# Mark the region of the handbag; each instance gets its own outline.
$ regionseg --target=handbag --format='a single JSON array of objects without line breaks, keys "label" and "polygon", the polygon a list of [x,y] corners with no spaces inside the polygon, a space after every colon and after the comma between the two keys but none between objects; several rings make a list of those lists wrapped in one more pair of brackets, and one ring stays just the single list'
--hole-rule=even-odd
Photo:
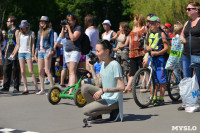
[{"label": "handbag", "polygon": [[189,36],[189,43],[190,51],[191,63],[190,67],[195,68],[199,68],[200,70],[200,56],[196,55],[192,55],[191,52],[191,21],[189,21],[190,25]]}]

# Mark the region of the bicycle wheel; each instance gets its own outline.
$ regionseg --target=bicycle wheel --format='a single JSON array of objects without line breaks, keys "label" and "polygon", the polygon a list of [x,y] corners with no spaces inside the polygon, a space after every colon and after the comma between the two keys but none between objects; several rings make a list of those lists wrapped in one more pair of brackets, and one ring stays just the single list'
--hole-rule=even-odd
[{"label": "bicycle wheel", "polygon": [[60,88],[56,86],[55,86],[51,88],[48,93],[48,101],[52,104],[54,105],[60,102],[61,98],[59,98],[59,95],[61,92]]},{"label": "bicycle wheel", "polygon": [[179,100],[180,96],[180,90],[178,84],[179,86],[180,81],[183,77],[182,71],[180,71],[176,70],[176,72],[172,71],[171,70],[168,74],[168,79],[167,88],[169,97],[174,101],[175,101]]},{"label": "bicycle wheel", "polygon": [[75,91],[74,96],[74,100],[75,104],[79,107],[81,107],[85,106],[87,102],[86,101],[83,96],[81,92],[81,89],[79,88]]},{"label": "bicycle wheel", "polygon": [[140,107],[143,108],[148,107],[151,103],[152,102],[155,89],[155,80],[152,73],[151,79],[150,77],[150,70],[147,68],[142,68],[138,70],[135,75],[133,80],[132,87],[132,91],[135,103]]}]

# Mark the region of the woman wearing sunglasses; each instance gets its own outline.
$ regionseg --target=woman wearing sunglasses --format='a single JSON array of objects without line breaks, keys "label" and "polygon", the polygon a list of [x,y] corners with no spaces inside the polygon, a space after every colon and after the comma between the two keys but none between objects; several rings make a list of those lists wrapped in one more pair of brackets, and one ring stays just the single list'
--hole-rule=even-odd
[{"label": "woman wearing sunglasses", "polygon": [[92,85],[86,84],[83,85],[81,89],[83,96],[86,100],[88,104],[83,108],[84,114],[84,115],[89,116],[88,121],[94,120],[102,118],[102,114],[110,113],[110,116],[109,121],[116,121],[120,119],[123,120],[123,106],[122,102],[123,98],[123,94],[122,92],[124,89],[124,84],[122,76],[122,72],[120,64],[116,61],[112,59],[110,55],[112,51],[112,46],[109,41],[105,40],[103,41],[98,41],[96,45],[96,54],[99,59],[104,61],[101,66],[100,75],[102,76],[100,76],[102,83],[103,88],[99,88]]},{"label": "woman wearing sunglasses", "polygon": [[[200,41],[200,19],[199,14],[200,16],[199,8],[200,10],[200,4],[197,2],[189,2],[187,5],[186,11],[188,15],[190,18],[190,20],[186,22],[184,26],[180,36],[181,36],[182,40],[181,41],[184,45],[182,60],[183,58],[183,74],[184,78],[188,77],[192,77],[193,75],[193,70],[194,70],[198,80],[199,86],[200,84],[200,69],[194,68],[196,69],[191,68],[190,65],[191,61],[190,56],[189,37],[189,32],[191,28],[191,53],[192,55],[196,55],[200,56],[200,45],[199,47]],[[179,107],[178,110],[184,110],[184,107]]]},{"label": "woman wearing sunglasses", "polygon": [[[76,16],[72,14],[68,14],[70,15],[67,15],[66,19],[68,23],[66,25],[62,25],[61,38],[66,38],[67,42],[65,48],[65,62],[67,65],[69,72],[69,79],[68,86],[70,86],[76,83],[77,83],[77,76],[76,74],[77,66],[79,62],[81,55],[81,42],[82,36],[83,31],[81,26],[79,26],[79,24],[78,20]],[[69,92],[70,95],[74,89],[70,89]],[[67,32],[65,34],[64,31],[66,28],[67,30]]]}]

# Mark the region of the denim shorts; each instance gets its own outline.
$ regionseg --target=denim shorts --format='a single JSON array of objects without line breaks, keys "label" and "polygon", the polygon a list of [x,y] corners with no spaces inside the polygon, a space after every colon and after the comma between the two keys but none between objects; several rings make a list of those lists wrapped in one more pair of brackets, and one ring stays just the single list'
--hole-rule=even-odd
[{"label": "denim shorts", "polygon": [[50,53],[48,52],[40,52],[42,53],[38,52],[38,59],[46,59],[48,54]]},{"label": "denim shorts", "polygon": [[18,53],[18,58],[19,60],[23,60],[32,59],[31,53]]}]

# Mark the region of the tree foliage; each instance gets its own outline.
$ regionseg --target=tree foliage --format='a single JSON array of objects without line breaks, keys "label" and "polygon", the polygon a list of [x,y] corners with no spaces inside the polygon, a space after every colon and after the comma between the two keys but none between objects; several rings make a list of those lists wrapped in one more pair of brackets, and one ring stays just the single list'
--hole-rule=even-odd
[{"label": "tree foliage", "polygon": [[[131,8],[132,6],[131,13],[132,15],[137,14],[142,14],[145,16],[146,16],[150,13],[152,13],[159,17],[161,19],[161,23],[166,23],[168,22],[173,24],[174,23],[177,21],[184,23],[189,19],[187,15],[186,8],[188,2],[192,0],[133,0],[128,0]],[[200,2],[200,0],[196,0],[199,2]]]},{"label": "tree foliage", "polygon": [[[100,32],[103,32],[102,26],[101,24],[105,18],[111,21],[112,26],[111,28],[117,31],[119,26],[119,22],[124,21],[129,22],[132,27],[133,23],[133,16],[136,14],[142,14],[145,16],[150,13],[153,13],[160,17],[162,23],[168,22],[173,23],[178,20],[184,23],[188,18],[187,14],[185,10],[187,4],[190,0],[0,0],[0,21],[3,26],[3,29],[6,29],[6,21],[9,15],[15,15],[18,19],[18,24],[23,19],[27,19],[31,24],[31,29],[36,32],[38,29],[38,25],[40,17],[45,15],[49,17],[50,21],[54,24],[53,25],[55,31],[60,32],[60,21],[66,18],[66,15],[70,13],[76,14],[80,22],[81,26],[84,26],[84,17],[88,14],[92,14],[96,21],[96,26],[99,28]],[[2,20],[3,17],[4,15],[4,19]],[[196,1],[200,2],[200,0]]]}]

